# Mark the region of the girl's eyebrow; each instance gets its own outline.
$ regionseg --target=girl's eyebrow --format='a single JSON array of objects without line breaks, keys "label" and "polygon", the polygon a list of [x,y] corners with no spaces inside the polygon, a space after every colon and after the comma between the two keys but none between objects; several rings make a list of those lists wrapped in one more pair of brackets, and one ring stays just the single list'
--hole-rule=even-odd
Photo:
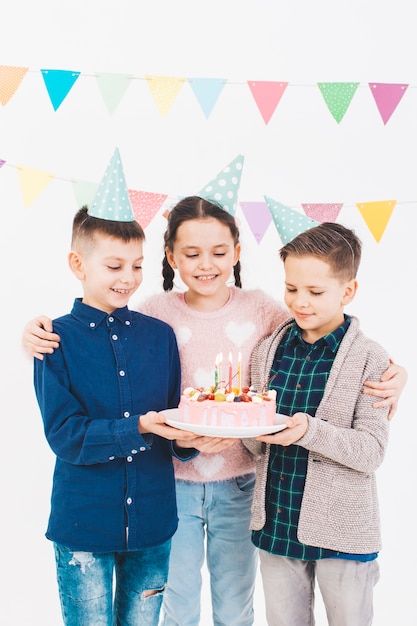
[{"label": "girl's eyebrow", "polygon": [[[197,250],[201,249],[201,246],[189,244],[182,246],[182,250],[190,249],[194,249]],[[212,245],[212,249],[223,247],[229,247],[231,246],[227,243],[220,243],[213,246]]]}]

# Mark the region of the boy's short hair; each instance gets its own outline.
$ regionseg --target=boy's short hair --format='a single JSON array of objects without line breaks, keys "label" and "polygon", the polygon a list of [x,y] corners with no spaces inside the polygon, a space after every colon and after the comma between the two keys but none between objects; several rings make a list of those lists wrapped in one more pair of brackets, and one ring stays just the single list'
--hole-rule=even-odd
[{"label": "boy's short hair", "polygon": [[73,249],[80,244],[88,244],[92,242],[95,234],[100,234],[114,237],[123,241],[128,242],[132,240],[145,241],[145,234],[139,223],[135,221],[126,222],[103,219],[94,217],[88,214],[88,206],[84,205],[76,214],[73,221],[72,238],[71,245]]},{"label": "boy's short hair", "polygon": [[300,234],[281,248],[279,252],[281,260],[285,261],[288,256],[313,256],[322,260],[329,265],[334,276],[344,280],[349,280],[355,278],[360,264],[362,244],[354,232],[340,224],[329,222],[325,222]]}]

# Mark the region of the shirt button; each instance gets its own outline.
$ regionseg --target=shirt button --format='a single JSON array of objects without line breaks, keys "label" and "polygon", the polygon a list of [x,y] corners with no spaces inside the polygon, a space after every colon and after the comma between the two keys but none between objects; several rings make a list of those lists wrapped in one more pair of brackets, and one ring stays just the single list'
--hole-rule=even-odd
[{"label": "shirt button", "polygon": [[123,377],[124,375],[125,377],[125,373],[122,369],[120,372],[119,370],[119,375]]},{"label": "shirt button", "polygon": [[110,456],[109,459],[111,461],[115,459],[115,457],[114,456]]},{"label": "shirt button", "polygon": [[126,320],[125,323],[125,325],[129,326],[130,325],[130,321],[128,320]]},{"label": "shirt button", "polygon": [[108,317],[110,318],[108,318],[110,322],[113,322],[114,321],[114,317],[110,316]]},{"label": "shirt button", "polygon": [[277,509],[277,513],[281,513],[282,511],[282,510],[279,506]]},{"label": "shirt button", "polygon": [[115,340],[119,339],[118,338],[118,337],[115,333],[113,336],[112,334],[112,339]]},{"label": "shirt button", "polygon": [[132,462],[133,459],[132,456],[128,456],[127,459],[128,462]]},{"label": "shirt button", "polygon": [[95,323],[94,322],[90,322],[90,324],[89,324],[91,328],[94,328],[95,327]]},{"label": "shirt button", "polygon": [[280,476],[280,481],[284,481],[284,476]]},{"label": "shirt button", "polygon": [[298,383],[296,386],[296,389],[301,389],[301,384]]},{"label": "shirt button", "polygon": [[144,447],[140,447],[140,449],[139,450],[143,452],[144,451],[147,449]]},{"label": "shirt button", "polygon": [[135,449],[134,449],[130,452],[135,455],[135,453],[136,455],[138,451]]},{"label": "shirt button", "polygon": [[126,418],[130,417],[130,413],[127,411],[125,411],[123,415],[124,415],[125,419]]},{"label": "shirt button", "polygon": [[126,502],[129,506],[132,502],[132,498],[128,497],[126,501]]},{"label": "shirt button", "polygon": [[310,361],[310,357],[311,358],[308,354],[306,357],[306,361]]}]

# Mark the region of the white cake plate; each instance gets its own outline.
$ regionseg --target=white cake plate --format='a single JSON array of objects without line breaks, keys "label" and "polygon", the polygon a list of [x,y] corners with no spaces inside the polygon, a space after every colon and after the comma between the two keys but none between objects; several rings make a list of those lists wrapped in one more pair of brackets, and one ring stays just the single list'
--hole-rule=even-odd
[{"label": "white cake plate", "polygon": [[270,426],[248,427],[238,428],[240,427],[218,427],[205,425],[187,424],[176,419],[179,415],[179,408],[162,410],[161,413],[167,416],[165,422],[169,425],[182,430],[186,430],[196,434],[216,437],[233,438],[247,438],[276,433],[286,428],[285,422],[289,417],[281,414],[276,414],[275,419],[275,424]]}]

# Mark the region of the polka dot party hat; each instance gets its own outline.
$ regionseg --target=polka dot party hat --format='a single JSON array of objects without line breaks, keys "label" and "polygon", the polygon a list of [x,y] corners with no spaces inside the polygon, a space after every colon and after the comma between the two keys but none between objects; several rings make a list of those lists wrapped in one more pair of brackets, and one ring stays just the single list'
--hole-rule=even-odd
[{"label": "polka dot party hat", "polygon": [[127,187],[123,170],[119,149],[116,148],[93,200],[88,210],[89,215],[97,218],[122,222],[130,222],[135,221],[134,214]]},{"label": "polka dot party hat", "polygon": [[280,203],[267,196],[264,196],[266,202],[281,240],[284,245],[288,243],[298,235],[303,232],[311,228],[320,224],[320,223],[295,210]]},{"label": "polka dot party hat", "polygon": [[228,164],[218,175],[218,176],[206,185],[197,195],[210,201],[215,201],[229,213],[234,216],[238,205],[238,194],[243,166],[244,156],[238,155],[235,159]]}]

